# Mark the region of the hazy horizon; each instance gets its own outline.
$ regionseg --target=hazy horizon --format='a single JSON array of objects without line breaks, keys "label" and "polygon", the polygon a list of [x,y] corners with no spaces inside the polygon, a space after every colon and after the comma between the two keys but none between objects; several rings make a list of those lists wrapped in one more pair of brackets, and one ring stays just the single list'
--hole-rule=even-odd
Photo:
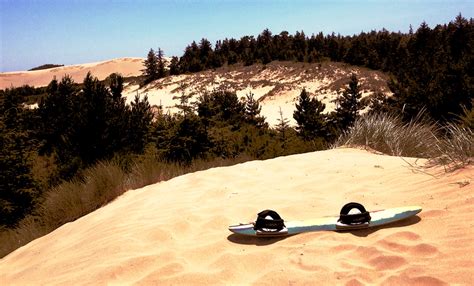
[{"label": "hazy horizon", "polygon": [[348,1],[177,1],[161,1],[157,3],[145,0],[133,1],[93,1],[89,0],[57,1],[36,1],[0,0],[0,40],[0,72],[26,70],[44,64],[63,64],[67,65],[93,62],[122,57],[145,57],[150,48],[164,50],[166,56],[181,56],[186,46],[192,42],[206,38],[214,45],[216,41],[226,38],[239,38],[246,35],[256,36],[267,28],[274,34],[287,31],[293,34],[297,31],[304,31],[306,35],[322,32],[327,35],[333,32],[343,35],[351,35],[384,28],[390,31],[407,33],[411,24],[415,31],[424,20],[430,27],[450,22],[460,13],[466,18],[471,18],[474,10],[474,4],[468,1]]}]

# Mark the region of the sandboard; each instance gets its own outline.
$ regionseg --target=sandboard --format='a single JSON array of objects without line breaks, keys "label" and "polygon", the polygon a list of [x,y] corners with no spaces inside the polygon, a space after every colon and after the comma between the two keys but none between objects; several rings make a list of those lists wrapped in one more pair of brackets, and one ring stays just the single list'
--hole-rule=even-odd
[{"label": "sandboard", "polygon": [[300,221],[284,221],[286,227],[287,228],[279,232],[262,232],[254,230],[254,224],[252,223],[242,224],[229,226],[229,230],[234,233],[241,235],[264,237],[279,237],[297,234],[305,232],[322,231],[339,231],[359,229],[364,229],[382,226],[396,222],[412,217],[419,213],[422,209],[418,206],[410,206],[406,207],[402,207],[373,211],[370,212],[371,222],[359,225],[343,225],[338,222],[339,217],[324,217],[316,219]]}]

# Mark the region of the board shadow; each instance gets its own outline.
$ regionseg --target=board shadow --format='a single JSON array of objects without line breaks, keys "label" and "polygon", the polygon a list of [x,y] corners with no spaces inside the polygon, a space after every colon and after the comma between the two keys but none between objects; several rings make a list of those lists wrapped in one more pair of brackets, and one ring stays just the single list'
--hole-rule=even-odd
[{"label": "board shadow", "polygon": [[263,246],[270,245],[283,240],[290,237],[294,236],[294,233],[293,235],[289,235],[278,237],[258,237],[241,235],[233,233],[233,234],[228,235],[227,240],[233,243],[246,245],[250,245]]},{"label": "board shadow", "polygon": [[393,228],[397,228],[409,226],[418,223],[422,219],[418,216],[414,216],[400,221],[389,224],[371,228],[367,229],[341,231],[339,232],[349,233],[355,236],[362,237],[366,237],[369,235],[382,229]]}]

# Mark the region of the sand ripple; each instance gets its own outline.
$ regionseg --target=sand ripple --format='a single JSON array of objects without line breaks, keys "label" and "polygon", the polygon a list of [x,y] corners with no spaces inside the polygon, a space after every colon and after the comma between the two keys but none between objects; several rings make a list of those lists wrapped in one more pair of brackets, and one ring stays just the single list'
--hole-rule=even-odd
[{"label": "sand ripple", "polygon": [[[31,243],[0,260],[0,285],[106,285],[115,284],[138,285],[447,285],[474,285],[474,248],[472,186],[468,185],[461,188],[452,182],[468,180],[474,173],[472,167],[442,175],[438,169],[426,169],[422,172],[415,172],[404,160],[414,163],[414,159],[383,156],[352,149],[338,149],[254,162],[189,174],[169,181],[128,192],[110,204]],[[417,218],[383,228],[346,232],[314,232],[284,238],[262,239],[232,235],[226,228],[231,224],[252,221],[258,211],[267,208],[278,210],[286,220],[307,219],[338,213],[341,206],[348,201],[359,201],[369,209],[410,205],[420,205],[424,208]],[[436,177],[425,174],[436,171]]]}]

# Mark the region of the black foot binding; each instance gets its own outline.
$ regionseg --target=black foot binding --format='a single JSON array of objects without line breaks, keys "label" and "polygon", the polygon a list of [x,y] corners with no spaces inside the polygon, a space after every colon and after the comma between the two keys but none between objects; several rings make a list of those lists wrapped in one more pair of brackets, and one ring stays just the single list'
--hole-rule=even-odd
[{"label": "black foot binding", "polygon": [[258,235],[273,235],[286,234],[288,231],[284,224],[283,220],[278,213],[272,210],[264,210],[258,214],[257,220],[254,224],[254,229]]},{"label": "black foot binding", "polygon": [[[365,209],[363,205],[358,203],[352,202],[343,206],[340,212],[340,217],[336,224],[336,229],[360,229],[368,227],[371,219],[369,212]],[[359,212],[353,213],[349,213],[354,209]]]}]

